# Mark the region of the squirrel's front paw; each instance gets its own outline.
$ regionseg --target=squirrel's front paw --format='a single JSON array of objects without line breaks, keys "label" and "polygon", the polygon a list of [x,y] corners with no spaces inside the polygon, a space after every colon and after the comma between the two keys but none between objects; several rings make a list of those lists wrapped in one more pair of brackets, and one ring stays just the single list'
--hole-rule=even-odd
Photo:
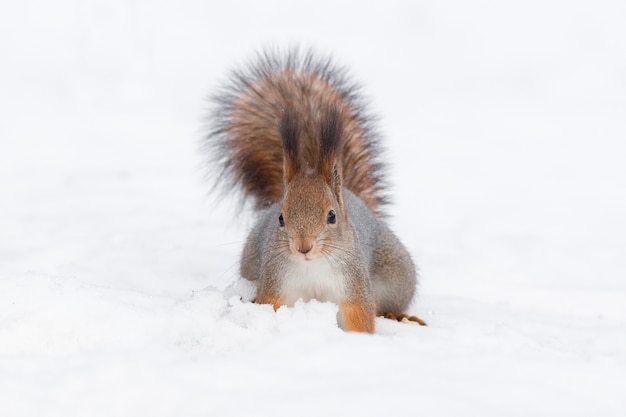
[{"label": "squirrel's front paw", "polygon": [[341,326],[345,331],[352,331],[359,332],[374,333],[375,329],[375,309],[365,304],[355,303],[345,303],[340,306]]},{"label": "squirrel's front paw", "polygon": [[264,293],[260,293],[253,301],[254,303],[259,304],[269,304],[273,306],[275,312],[276,310],[286,303],[279,297]]}]

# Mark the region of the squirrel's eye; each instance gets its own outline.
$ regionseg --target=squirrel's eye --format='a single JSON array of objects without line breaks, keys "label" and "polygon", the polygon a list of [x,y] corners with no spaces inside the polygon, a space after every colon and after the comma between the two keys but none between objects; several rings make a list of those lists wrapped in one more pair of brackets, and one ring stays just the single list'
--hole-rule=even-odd
[{"label": "squirrel's eye", "polygon": [[335,224],[336,222],[336,216],[334,210],[330,210],[327,217],[327,223],[331,224]]},{"label": "squirrel's eye", "polygon": [[279,219],[279,223],[280,227],[284,227],[285,226],[284,219],[282,214],[280,214]]}]

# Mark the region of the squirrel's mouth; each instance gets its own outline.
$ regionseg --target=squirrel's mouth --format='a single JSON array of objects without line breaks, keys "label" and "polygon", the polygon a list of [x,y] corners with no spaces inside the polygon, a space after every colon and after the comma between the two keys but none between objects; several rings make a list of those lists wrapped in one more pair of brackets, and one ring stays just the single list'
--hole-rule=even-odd
[{"label": "squirrel's mouth", "polygon": [[296,258],[297,258],[305,262],[308,262],[313,261],[319,257],[309,252],[309,253],[304,254],[300,253],[297,253],[295,254]]},{"label": "squirrel's mouth", "polygon": [[316,243],[313,239],[307,238],[293,239],[291,243],[291,248],[293,256],[301,260],[306,261],[311,261],[319,258],[321,254],[320,253]]}]

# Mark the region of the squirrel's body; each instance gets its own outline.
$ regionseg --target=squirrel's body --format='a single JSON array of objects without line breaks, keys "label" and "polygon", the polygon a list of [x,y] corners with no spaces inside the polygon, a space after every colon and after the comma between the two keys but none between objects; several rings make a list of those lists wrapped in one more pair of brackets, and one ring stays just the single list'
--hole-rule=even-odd
[{"label": "squirrel's body", "polygon": [[[287,256],[280,260],[285,270],[284,273],[266,283],[272,286],[271,290],[277,292],[284,304],[291,305],[301,297],[305,302],[314,299],[321,301],[330,301],[340,305],[348,296],[352,286],[356,287],[356,291],[368,288],[379,314],[392,312],[400,314],[405,311],[412,299],[416,283],[414,267],[409,254],[399,243],[396,237],[390,232],[385,223],[375,218],[371,212],[360,199],[344,188],[344,196],[348,221],[355,232],[355,246],[346,250],[355,252],[364,270],[363,276],[347,274],[342,271],[341,264],[325,257],[310,261],[295,257]],[[267,265],[274,255],[271,249],[282,236],[275,224],[283,205],[279,202],[262,212],[255,226],[250,233],[242,255],[241,274],[246,279],[253,281],[262,279],[262,265]],[[405,272],[390,279],[384,273],[398,267]],[[356,228],[352,225],[357,223],[360,227]]]},{"label": "squirrel's body", "polygon": [[244,247],[240,268],[242,277],[257,283],[257,303],[270,303],[276,308],[294,303],[297,299],[331,301],[340,305],[339,322],[345,330],[373,332],[375,314],[407,319],[405,312],[414,295],[417,282],[415,268],[408,252],[380,217],[385,200],[377,137],[358,97],[357,87],[347,82],[343,71],[332,66],[329,60],[316,59],[310,53],[303,56],[294,51],[285,55],[265,55],[245,72],[235,72],[230,82],[216,97],[217,108],[209,141],[226,187],[242,186],[245,196],[254,198],[259,215]]}]

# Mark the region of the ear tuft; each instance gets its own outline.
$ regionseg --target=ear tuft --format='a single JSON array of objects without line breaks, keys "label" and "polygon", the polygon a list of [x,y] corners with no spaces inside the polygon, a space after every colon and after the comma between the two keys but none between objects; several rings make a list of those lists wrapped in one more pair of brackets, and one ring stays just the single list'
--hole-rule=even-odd
[{"label": "ear tuft", "polygon": [[320,144],[321,146],[321,156],[320,165],[322,165],[337,158],[340,153],[342,130],[343,128],[341,115],[338,109],[334,106],[330,106],[322,112]]},{"label": "ear tuft", "polygon": [[320,138],[320,144],[321,148],[319,164],[319,172],[321,176],[331,187],[341,205],[342,199],[342,175],[341,158],[343,129],[342,116],[339,110],[333,106],[324,109],[322,114]]},{"label": "ear tuft", "polygon": [[284,170],[284,180],[289,183],[297,174],[299,170],[298,141],[300,133],[298,120],[296,115],[290,108],[284,109],[279,128],[280,132],[284,156],[284,162],[283,166]]}]

